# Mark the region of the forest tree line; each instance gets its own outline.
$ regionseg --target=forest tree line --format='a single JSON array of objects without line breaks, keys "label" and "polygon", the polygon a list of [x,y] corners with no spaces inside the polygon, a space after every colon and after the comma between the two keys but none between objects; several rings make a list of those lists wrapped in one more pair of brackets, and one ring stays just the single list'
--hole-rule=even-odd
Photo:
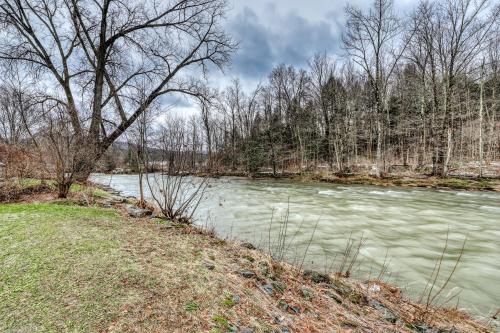
[{"label": "forest tree line", "polygon": [[451,0],[419,3],[411,17],[397,17],[391,1],[379,0],[367,13],[352,7],[346,8],[347,24],[343,38],[344,57],[331,58],[325,53],[316,54],[305,69],[283,64],[275,67],[264,82],[249,92],[243,88],[239,79],[234,79],[226,89],[213,92],[212,101],[200,103],[198,121],[185,126],[194,148],[206,154],[208,168],[220,171],[244,171],[252,173],[264,170],[276,174],[288,171],[329,170],[340,173],[357,172],[367,168],[377,175],[397,167],[444,176],[452,169],[473,162],[478,172],[499,158],[500,133],[498,124],[500,79],[499,75],[500,45],[498,26],[498,8],[484,1]]},{"label": "forest tree line", "polygon": [[[132,147],[146,145],[190,157],[188,163],[190,171],[268,173],[324,171],[344,174],[369,171],[377,177],[396,168],[444,176],[458,167],[472,163],[479,174],[499,160],[500,134],[497,118],[499,113],[500,4],[493,0],[466,0],[420,1],[408,16],[396,13],[392,0],[375,0],[367,11],[349,5],[345,10],[346,20],[341,42],[342,55],[335,57],[319,51],[303,69],[284,64],[276,66],[260,84],[248,90],[237,77],[224,90],[207,87],[207,78],[213,69],[226,67],[238,45],[223,23],[228,4],[226,0],[180,0],[154,3],[138,0],[137,4],[107,0],[100,2],[84,0],[0,0],[0,23],[3,29],[0,39],[0,152],[1,162],[17,168],[17,175],[29,175],[28,168],[57,180],[61,196],[65,196],[72,182],[86,180],[99,161],[111,159],[117,142],[129,141]],[[186,96],[196,101],[199,111],[197,115],[180,119],[164,106],[164,96]],[[143,160],[144,149],[137,150],[128,159]]]}]

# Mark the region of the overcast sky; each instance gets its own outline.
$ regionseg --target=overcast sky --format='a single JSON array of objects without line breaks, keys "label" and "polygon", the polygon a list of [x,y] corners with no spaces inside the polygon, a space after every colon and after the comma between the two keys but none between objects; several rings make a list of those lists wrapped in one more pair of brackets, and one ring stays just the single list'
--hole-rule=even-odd
[{"label": "overcast sky", "polygon": [[[371,5],[371,1],[355,0],[351,1],[343,0],[279,0],[275,1],[265,0],[232,0],[232,8],[229,12],[227,24],[228,30],[240,43],[240,48],[233,58],[233,63],[229,73],[240,78],[244,81],[252,81],[264,79],[274,66],[281,63],[292,64],[299,67],[306,66],[308,60],[317,52],[325,51],[332,55],[341,53],[341,39],[342,31],[345,21],[344,9],[347,3],[363,8]],[[411,9],[414,0],[395,0],[395,6],[397,11],[403,14]]]},{"label": "overcast sky", "polygon": [[[264,82],[273,67],[282,63],[289,64],[299,67],[306,67],[308,61],[315,53],[325,51],[332,56],[341,55],[341,36],[345,21],[344,9],[347,3],[362,8],[366,8],[372,4],[372,0],[274,0],[230,0],[230,8],[228,12],[226,24],[227,30],[239,43],[239,50],[233,55],[231,67],[223,73],[211,72],[211,83],[219,87],[225,86],[233,78],[239,78],[246,90],[252,89],[260,82]],[[394,0],[396,11],[403,15],[408,14],[416,0]],[[175,108],[190,109],[189,102],[185,103],[177,100]]]}]

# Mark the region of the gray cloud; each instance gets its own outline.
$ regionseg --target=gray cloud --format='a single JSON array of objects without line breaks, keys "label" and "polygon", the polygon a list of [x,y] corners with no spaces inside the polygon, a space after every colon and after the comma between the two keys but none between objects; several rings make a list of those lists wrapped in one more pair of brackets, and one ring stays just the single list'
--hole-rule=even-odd
[{"label": "gray cloud", "polygon": [[273,5],[266,7],[266,13],[260,16],[252,9],[245,7],[228,22],[228,28],[235,38],[240,41],[240,47],[238,51],[233,57],[232,73],[236,76],[252,79],[261,78],[269,73],[272,67],[280,63],[292,64],[301,67],[305,66],[310,58],[317,52],[326,51],[330,53],[337,53],[340,46],[341,31],[338,26],[338,19],[332,19],[332,13],[325,13],[325,18],[313,21],[299,14],[295,11],[290,11],[285,14],[279,13]]},{"label": "gray cloud", "polygon": [[243,11],[238,14],[230,21],[229,26],[231,32],[240,43],[238,51],[233,57],[233,68],[237,74],[252,77],[258,77],[264,75],[272,66],[275,56],[271,48],[272,38],[271,33],[264,26],[254,11],[248,8],[244,8]]}]

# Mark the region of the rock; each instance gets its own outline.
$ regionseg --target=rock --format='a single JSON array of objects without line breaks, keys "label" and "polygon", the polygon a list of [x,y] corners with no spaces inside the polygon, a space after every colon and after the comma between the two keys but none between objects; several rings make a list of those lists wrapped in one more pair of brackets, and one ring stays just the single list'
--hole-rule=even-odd
[{"label": "rock", "polygon": [[440,331],[431,327],[426,324],[417,324],[413,326],[414,330],[415,328],[417,332],[426,333],[440,333]]},{"label": "rock", "polygon": [[458,329],[457,329],[454,327],[452,327],[452,328],[445,331],[447,333],[459,333]]},{"label": "rock", "polygon": [[286,284],[280,281],[272,281],[271,284],[275,290],[279,292],[279,293],[283,293],[287,287]]},{"label": "rock", "polygon": [[336,293],[329,290],[328,289],[325,293],[326,295],[334,300],[339,304],[342,304],[343,302],[343,300],[341,296]]},{"label": "rock", "polygon": [[251,257],[253,256],[248,255],[244,255],[241,257],[252,263],[255,261],[255,258]]},{"label": "rock", "polygon": [[304,270],[303,276],[306,278],[308,278],[315,283],[330,283],[331,281],[331,277],[330,279],[329,275],[325,274],[315,271],[310,270],[306,270],[305,272]]},{"label": "rock", "polygon": [[298,306],[294,306],[287,304],[284,300],[280,300],[278,303],[278,307],[284,311],[286,311],[293,314],[298,314],[302,311],[301,310]]},{"label": "rock", "polygon": [[367,304],[367,297],[362,294],[355,291],[351,291],[347,296],[347,297],[352,303],[360,305],[364,305]]},{"label": "rock", "polygon": [[141,218],[149,216],[154,212],[151,211],[146,209],[142,209],[137,207],[133,205],[126,205],[125,208],[128,214],[132,217],[137,218]]},{"label": "rock", "polygon": [[328,287],[333,289],[339,294],[344,297],[352,293],[353,291],[351,287],[345,284],[338,280],[334,280],[336,281],[332,281],[332,283],[328,285]]},{"label": "rock", "polygon": [[374,284],[370,286],[368,290],[370,290],[368,291],[372,293],[376,293],[380,292],[381,289],[379,285],[375,284]]},{"label": "rock", "polygon": [[112,208],[112,205],[109,201],[105,201],[100,205],[104,208]]},{"label": "rock", "polygon": [[399,318],[398,316],[394,314],[391,310],[387,308],[378,301],[376,300],[369,300],[369,305],[378,310],[382,312],[383,314],[384,319],[392,323],[396,323]]},{"label": "rock", "polygon": [[278,303],[278,307],[284,311],[287,311],[289,307],[289,306],[285,301],[281,300]]},{"label": "rock", "polygon": [[126,199],[122,197],[118,196],[112,196],[109,200],[111,203],[116,204],[125,203],[126,201]]},{"label": "rock", "polygon": [[258,263],[258,266],[261,274],[265,276],[268,276],[269,274],[269,264],[267,263],[268,262],[262,261]]},{"label": "rock", "polygon": [[305,287],[301,287],[300,290],[300,292],[303,298],[309,301],[313,299],[314,297],[314,291],[309,288]]},{"label": "rock", "polygon": [[369,305],[378,310],[382,309],[383,308],[385,307],[377,300],[371,299],[369,301]]},{"label": "rock", "polygon": [[240,302],[241,300],[240,296],[236,295],[233,295],[232,297],[232,301],[236,304]]},{"label": "rock", "polygon": [[384,312],[384,319],[394,324],[399,320],[399,317],[392,312],[391,310],[387,309]]},{"label": "rock", "polygon": [[458,329],[457,329],[454,327],[453,327],[449,329],[439,329],[433,328],[429,326],[426,324],[417,324],[412,326],[412,328],[416,329],[417,332],[426,333],[459,333]]},{"label": "rock", "polygon": [[246,278],[253,278],[257,275],[252,271],[248,270],[241,270],[237,272],[242,276]]},{"label": "rock", "polygon": [[274,287],[270,284],[266,284],[262,286],[261,285],[262,290],[266,293],[270,295],[274,295]]},{"label": "rock", "polygon": [[252,243],[248,242],[244,242],[240,245],[243,247],[251,250],[255,250],[256,248]]},{"label": "rock", "polygon": [[206,261],[204,264],[205,267],[209,270],[214,270],[215,268],[215,264],[212,262]]}]

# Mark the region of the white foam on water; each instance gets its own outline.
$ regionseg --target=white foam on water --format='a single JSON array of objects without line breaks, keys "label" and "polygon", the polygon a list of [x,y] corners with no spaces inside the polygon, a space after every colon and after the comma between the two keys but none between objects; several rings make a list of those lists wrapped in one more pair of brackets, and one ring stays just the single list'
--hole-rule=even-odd
[{"label": "white foam on water", "polygon": [[494,207],[496,206],[480,206],[480,209],[483,210],[494,212],[499,212],[500,214],[500,206]]},{"label": "white foam on water", "polygon": [[339,192],[332,190],[322,190],[324,191],[319,191],[318,194],[323,195],[330,196],[334,196],[338,194]]},{"label": "white foam on water", "polygon": [[474,196],[474,195],[473,193],[463,192],[457,192],[456,195],[459,196]]},{"label": "white foam on water", "polygon": [[399,197],[403,196],[407,194],[406,192],[401,192],[389,190],[385,191],[381,191],[373,190],[374,191],[369,191],[368,193],[376,195],[385,196],[395,197]]}]

